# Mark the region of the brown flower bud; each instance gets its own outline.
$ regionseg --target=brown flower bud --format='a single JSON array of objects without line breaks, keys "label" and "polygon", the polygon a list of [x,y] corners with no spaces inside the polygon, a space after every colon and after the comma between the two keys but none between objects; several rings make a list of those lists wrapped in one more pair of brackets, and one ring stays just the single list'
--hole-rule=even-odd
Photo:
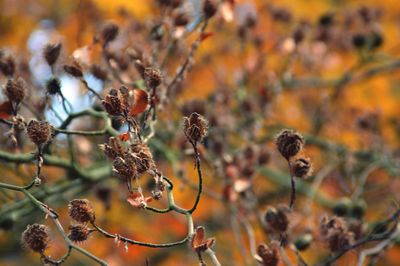
[{"label": "brown flower bud", "polygon": [[71,201],[70,200],[69,206],[68,213],[71,218],[80,223],[93,222],[94,222],[95,218],[95,214],[93,208],[90,203],[87,199],[75,199]]},{"label": "brown flower bud", "polygon": [[52,139],[54,131],[53,127],[47,121],[43,121],[31,120],[28,124],[27,129],[27,133],[29,137],[32,142],[39,146],[46,144]]},{"label": "brown flower bud", "polygon": [[18,104],[24,100],[26,94],[25,83],[25,82],[20,76],[16,81],[9,79],[6,84],[5,93],[9,100]]},{"label": "brown flower bud", "polygon": [[98,79],[104,82],[105,81],[108,79],[108,74],[106,70],[100,66],[98,65],[92,65],[90,69],[91,74]]},{"label": "brown flower bud", "polygon": [[83,77],[83,73],[81,69],[79,67],[72,65],[64,65],[63,68],[65,72],[76,78],[81,78]]},{"label": "brown flower bud", "polygon": [[70,232],[68,236],[69,239],[74,242],[83,242],[87,240],[91,232],[88,227],[84,224],[78,224],[74,225],[70,225],[69,228]]},{"label": "brown flower bud", "polygon": [[111,22],[109,22],[103,26],[101,33],[101,36],[103,41],[103,45],[107,45],[110,42],[114,40],[117,36],[119,31],[119,27],[115,24]]},{"label": "brown flower bud", "polygon": [[279,263],[280,258],[278,248],[275,246],[269,247],[268,245],[264,244],[260,244],[257,248],[257,252],[256,259],[261,265],[266,266],[277,266]]},{"label": "brown flower bud", "polygon": [[56,43],[58,44],[47,44],[44,49],[44,57],[47,63],[51,66],[53,66],[56,62],[58,59],[61,52],[62,44],[60,43]]},{"label": "brown flower bud", "polygon": [[288,219],[285,207],[281,206],[283,207],[278,207],[277,209],[270,207],[267,211],[265,215],[265,221],[270,228],[280,233],[284,232],[288,229],[289,223],[289,219]]},{"label": "brown flower bud", "polygon": [[155,88],[159,86],[161,84],[162,80],[162,76],[160,70],[156,69],[152,67],[148,67],[144,69],[144,78],[146,83],[149,88]]},{"label": "brown flower bud", "polygon": [[47,92],[51,95],[53,95],[61,93],[61,83],[59,79],[54,77],[54,78],[49,79],[46,84],[46,88]]},{"label": "brown flower bud", "polygon": [[127,153],[128,157],[132,156],[136,164],[138,173],[140,174],[149,170],[155,169],[155,165],[150,148],[144,143],[139,142],[139,143],[132,144],[130,147],[130,153]]},{"label": "brown flower bud", "polygon": [[48,228],[44,225],[36,224],[32,224],[34,225],[28,225],[22,235],[22,243],[25,248],[28,248],[34,251],[42,254],[47,247],[49,242]]},{"label": "brown flower bud", "polygon": [[305,178],[309,176],[312,172],[312,165],[309,158],[298,158],[291,162],[291,168],[290,170],[293,176],[300,178]]},{"label": "brown flower bud", "polygon": [[203,12],[207,20],[214,16],[217,11],[217,4],[213,1],[215,0],[205,0],[203,4]]},{"label": "brown flower bud", "polygon": [[202,116],[197,113],[193,113],[188,117],[184,117],[183,121],[184,123],[184,132],[187,138],[190,142],[196,143],[200,141],[206,136],[208,128],[208,123],[203,116]]},{"label": "brown flower bud", "polygon": [[275,141],[277,147],[282,156],[289,160],[289,158],[294,156],[300,151],[301,151],[304,145],[304,140],[302,136],[298,133],[291,130],[286,129],[279,133]]},{"label": "brown flower bud", "polygon": [[14,58],[10,55],[6,56],[0,56],[0,70],[5,76],[10,77],[14,75],[16,67]]}]

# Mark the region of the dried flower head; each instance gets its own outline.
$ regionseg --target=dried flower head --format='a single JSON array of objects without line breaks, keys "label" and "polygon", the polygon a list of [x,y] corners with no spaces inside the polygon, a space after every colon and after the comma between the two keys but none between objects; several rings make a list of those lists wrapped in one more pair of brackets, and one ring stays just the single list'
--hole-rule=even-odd
[{"label": "dried flower head", "polygon": [[260,244],[257,248],[257,253],[255,257],[255,259],[261,264],[259,265],[268,266],[277,266],[279,263],[280,258],[278,248],[274,245],[271,247],[265,244]]},{"label": "dried flower head", "polygon": [[79,66],[69,65],[64,65],[63,68],[65,72],[72,76],[76,78],[81,78],[83,77],[83,73]]},{"label": "dried flower head", "polygon": [[16,66],[14,58],[10,55],[6,55],[8,56],[0,56],[0,70],[5,76],[9,77],[13,76],[15,72]]},{"label": "dried flower head", "polygon": [[31,249],[31,250],[39,253],[43,253],[46,248],[47,248],[49,241],[48,229],[47,226],[38,224],[31,224],[33,225],[28,225],[22,235],[22,243],[24,247]]},{"label": "dried flower head", "polygon": [[209,19],[215,15],[217,11],[217,7],[218,9],[216,2],[213,0],[205,0],[203,3],[203,12],[207,20],[208,19]]},{"label": "dried flower head", "polygon": [[61,43],[58,43],[54,44],[47,44],[44,49],[44,57],[47,63],[51,66],[53,66],[56,62],[58,59],[61,52],[62,45]]},{"label": "dried flower head", "polygon": [[53,136],[54,130],[52,126],[47,121],[43,121],[31,120],[28,124],[27,129],[27,133],[31,141],[37,145],[37,146],[41,146],[48,143],[52,138]]},{"label": "dried flower head", "polygon": [[70,233],[69,231],[68,237],[71,241],[76,242],[83,242],[87,240],[91,232],[87,225],[83,224],[76,224],[74,225],[70,225],[69,227]]},{"label": "dried flower head", "polygon": [[329,219],[327,217],[323,217],[320,228],[321,236],[327,243],[331,252],[337,252],[346,248],[350,247],[354,241],[354,233],[349,231],[346,224],[342,219],[337,217],[333,217]]},{"label": "dried flower head", "polygon": [[104,25],[101,32],[101,36],[103,41],[103,45],[106,45],[110,42],[114,40],[117,36],[119,31],[119,27],[115,24],[111,22],[109,22]]},{"label": "dried flower head", "polygon": [[186,136],[189,141],[195,144],[200,141],[206,136],[208,128],[208,123],[203,116],[202,116],[197,113],[192,113],[189,117],[185,117],[183,118],[184,126],[184,132]]},{"label": "dried flower head", "polygon": [[129,180],[136,177],[138,173],[135,159],[131,156],[127,156],[126,158],[118,157],[113,161],[113,170],[115,174],[119,177],[124,180]]},{"label": "dried flower head", "polygon": [[290,164],[291,168],[290,170],[293,176],[300,178],[305,178],[309,176],[312,172],[312,165],[309,158],[297,158]]},{"label": "dried flower head", "polygon": [[18,104],[22,102],[26,95],[26,85],[24,80],[20,77],[16,80],[17,81],[10,79],[8,80],[5,88],[5,93],[9,100],[14,103]]},{"label": "dried flower head", "polygon": [[160,70],[157,69],[152,67],[146,67],[144,70],[144,78],[146,83],[149,88],[155,88],[159,86],[162,82],[162,75],[160,71]]},{"label": "dried flower head", "polygon": [[285,232],[286,232],[289,226],[289,220],[287,215],[287,211],[286,207],[280,205],[277,209],[272,207],[268,208],[267,212],[266,212],[264,217],[265,221],[270,228],[275,231],[280,233]]},{"label": "dried flower head", "polygon": [[69,206],[68,213],[71,218],[80,223],[94,222],[95,218],[95,214],[93,208],[90,203],[87,199],[75,199],[71,201],[70,200]]},{"label": "dried flower head", "polygon": [[124,107],[119,97],[118,96],[118,91],[115,89],[111,89],[109,93],[102,102],[103,105],[107,113],[114,116],[122,115],[124,108]]},{"label": "dried flower head", "polygon": [[304,140],[302,136],[298,133],[291,130],[286,129],[279,133],[277,137],[276,138],[275,143],[278,149],[282,156],[289,160],[289,158],[294,156],[300,151],[301,151],[304,145]]},{"label": "dried flower head", "polygon": [[53,95],[61,93],[61,83],[59,79],[54,77],[49,79],[46,84],[46,88],[47,92],[51,95]]},{"label": "dried flower head", "polygon": [[150,148],[145,143],[139,142],[135,143],[130,146],[130,152],[127,153],[128,156],[133,156],[133,158],[137,167],[137,170],[139,174],[155,168],[155,164],[152,155]]},{"label": "dried flower head", "polygon": [[114,137],[110,137],[109,139],[109,143],[100,145],[100,149],[102,149],[107,157],[112,160],[116,159],[119,155],[120,157],[124,155],[125,151],[121,143],[118,139]]}]

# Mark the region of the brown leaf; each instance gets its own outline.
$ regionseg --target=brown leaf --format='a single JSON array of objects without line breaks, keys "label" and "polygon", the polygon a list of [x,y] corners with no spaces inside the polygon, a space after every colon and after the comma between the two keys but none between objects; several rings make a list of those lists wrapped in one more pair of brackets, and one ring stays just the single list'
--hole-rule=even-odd
[{"label": "brown leaf", "polygon": [[192,242],[192,247],[195,249],[200,248],[203,244],[204,246],[205,238],[205,228],[202,226],[198,226],[194,235]]},{"label": "brown leaf", "polygon": [[13,109],[12,104],[10,101],[5,101],[7,102],[3,102],[0,106],[0,118],[5,119],[9,118],[12,114]]},{"label": "brown leaf", "polygon": [[129,140],[129,133],[127,132],[125,133],[121,133],[123,134],[118,135],[119,140],[123,141],[125,142]]},{"label": "brown leaf", "polygon": [[147,92],[143,90],[137,89],[136,88],[133,92],[135,101],[131,108],[130,112],[130,116],[135,116],[145,111],[147,108],[149,104],[149,97]]}]

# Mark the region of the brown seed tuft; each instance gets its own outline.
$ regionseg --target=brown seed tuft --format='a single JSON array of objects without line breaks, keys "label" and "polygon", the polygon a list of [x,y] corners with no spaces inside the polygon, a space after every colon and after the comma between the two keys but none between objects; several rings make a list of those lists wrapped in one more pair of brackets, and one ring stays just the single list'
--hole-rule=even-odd
[{"label": "brown seed tuft", "polygon": [[16,80],[17,81],[10,79],[8,80],[5,88],[5,93],[9,100],[14,103],[18,104],[22,102],[26,95],[26,85],[24,80],[20,77]]},{"label": "brown seed tuft", "polygon": [[291,162],[291,168],[290,170],[293,176],[300,178],[306,178],[311,175],[312,171],[312,165],[309,158],[298,158]]},{"label": "brown seed tuft", "polygon": [[24,232],[22,234],[22,243],[25,248],[28,248],[34,251],[39,253],[43,253],[46,248],[47,248],[49,241],[48,229],[47,226],[38,224],[31,224],[33,225],[28,225]]},{"label": "brown seed tuft", "polygon": [[280,258],[278,248],[275,246],[269,247],[268,245],[264,244],[260,244],[257,248],[257,252],[256,259],[261,265],[266,266],[277,266],[279,263]]},{"label": "brown seed tuft", "polygon": [[1,56],[0,54],[0,70],[5,76],[9,77],[13,76],[15,72],[16,66],[14,58],[10,55],[6,56]]},{"label": "brown seed tuft", "polygon": [[87,226],[88,225],[82,224],[77,224],[75,225],[70,225],[69,228],[70,232],[68,236],[69,239],[74,242],[83,242],[87,240],[91,232]]},{"label": "brown seed tuft", "polygon": [[302,150],[305,142],[304,141],[303,137],[298,133],[287,129],[280,132],[276,138],[275,143],[279,151],[282,155],[284,157],[288,160]]},{"label": "brown seed tuft", "polygon": [[95,218],[95,214],[93,209],[90,203],[87,199],[75,199],[71,201],[70,200],[69,206],[68,213],[71,218],[80,223],[94,222]]},{"label": "brown seed tuft", "polygon": [[46,144],[52,139],[54,131],[53,126],[48,123],[47,121],[43,121],[31,120],[28,124],[27,129],[27,133],[29,137],[32,142],[39,146]]},{"label": "brown seed tuft", "polygon": [[200,141],[206,136],[208,128],[208,123],[203,116],[202,116],[197,113],[193,113],[188,117],[184,117],[183,121],[184,123],[184,132],[186,136],[189,141],[195,144]]},{"label": "brown seed tuft", "polygon": [[58,44],[47,44],[44,49],[44,57],[47,63],[51,66],[52,66],[55,64],[59,57],[61,52],[62,44],[60,43],[56,43]]},{"label": "brown seed tuft", "polygon": [[101,36],[103,41],[103,45],[106,45],[110,42],[114,40],[117,36],[119,31],[119,27],[115,24],[111,22],[109,22],[104,25],[101,32]]},{"label": "brown seed tuft", "polygon": [[289,220],[286,212],[286,208],[282,206],[281,206],[277,208],[278,209],[272,207],[268,208],[267,212],[265,214],[265,221],[267,224],[271,229],[280,233],[286,232],[288,228],[289,224]]},{"label": "brown seed tuft", "polygon": [[118,91],[115,89],[111,89],[109,93],[102,102],[103,105],[107,113],[114,116],[118,116],[123,114],[124,107],[119,97],[118,96]]},{"label": "brown seed tuft", "polygon": [[159,86],[162,82],[162,75],[160,71],[160,70],[157,69],[152,67],[146,67],[144,70],[144,78],[146,83],[149,88],[155,88]]},{"label": "brown seed tuft", "polygon": [[155,169],[155,165],[150,148],[145,143],[137,142],[139,143],[132,144],[130,147],[130,152],[127,153],[128,157],[132,156],[133,161],[134,160],[137,167],[137,170],[139,174],[143,173],[149,170]]}]

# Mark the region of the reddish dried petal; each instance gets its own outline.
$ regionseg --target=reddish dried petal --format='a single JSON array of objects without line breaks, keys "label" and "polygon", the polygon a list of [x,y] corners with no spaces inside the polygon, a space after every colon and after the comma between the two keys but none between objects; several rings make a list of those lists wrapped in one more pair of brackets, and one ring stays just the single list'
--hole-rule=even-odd
[{"label": "reddish dried petal", "polygon": [[6,101],[0,105],[0,118],[5,119],[9,118],[12,114],[12,109],[13,111],[12,104],[10,101]]},{"label": "reddish dried petal", "polygon": [[118,135],[119,140],[123,141],[125,142],[129,140],[129,133],[127,132],[125,133],[121,133],[123,134]]},{"label": "reddish dried petal", "polygon": [[201,42],[214,35],[214,33],[212,32],[205,32],[201,34],[200,39]]},{"label": "reddish dried petal", "polygon": [[134,97],[135,101],[130,111],[130,116],[135,116],[145,111],[147,108],[149,104],[149,97],[147,92],[143,90],[137,89],[135,89],[133,93],[134,93]]},{"label": "reddish dried petal", "polygon": [[203,244],[204,246],[205,238],[205,228],[202,226],[200,226],[196,228],[196,231],[193,237],[192,243],[192,247],[195,249],[200,248]]}]

